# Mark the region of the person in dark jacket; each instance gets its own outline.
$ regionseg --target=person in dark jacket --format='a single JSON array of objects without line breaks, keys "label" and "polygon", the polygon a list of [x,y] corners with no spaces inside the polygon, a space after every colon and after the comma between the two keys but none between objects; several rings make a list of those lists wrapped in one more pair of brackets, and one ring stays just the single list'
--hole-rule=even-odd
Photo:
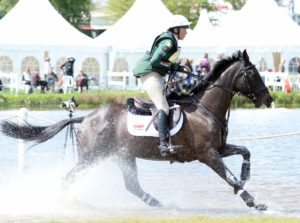
[{"label": "person in dark jacket", "polygon": [[67,59],[60,67],[63,71],[63,75],[71,76],[74,77],[74,70],[73,70],[75,59],[72,57],[68,56]]},{"label": "person in dark jacket", "polygon": [[164,77],[170,72],[183,70],[183,67],[177,63],[179,56],[178,40],[183,40],[191,23],[183,15],[174,15],[168,30],[156,37],[153,44],[152,43],[151,51],[146,53],[143,58],[138,61],[137,65],[133,71],[133,74],[140,79],[143,88],[155,105],[158,111],[157,117],[158,119],[158,129],[160,140],[159,150],[162,156],[166,156],[172,153],[176,153],[181,146],[179,145],[169,145],[169,128],[168,123],[169,107],[164,90]]}]

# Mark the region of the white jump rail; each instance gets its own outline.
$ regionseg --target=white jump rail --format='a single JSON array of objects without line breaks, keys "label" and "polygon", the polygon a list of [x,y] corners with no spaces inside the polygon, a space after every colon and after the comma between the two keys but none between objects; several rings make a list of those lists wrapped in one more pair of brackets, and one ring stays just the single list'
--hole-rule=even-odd
[{"label": "white jump rail", "polygon": [[265,85],[271,90],[274,91],[285,91],[285,85],[288,74],[287,73],[275,72],[260,72],[260,73],[264,78]]}]

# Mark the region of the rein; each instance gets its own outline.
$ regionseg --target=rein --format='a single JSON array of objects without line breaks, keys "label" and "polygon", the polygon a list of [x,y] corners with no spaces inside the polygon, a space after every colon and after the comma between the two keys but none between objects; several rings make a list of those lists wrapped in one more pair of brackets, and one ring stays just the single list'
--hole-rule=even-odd
[{"label": "rein", "polygon": [[227,116],[225,120],[223,120],[217,116],[211,111],[200,101],[195,105],[200,108],[210,116],[217,124],[221,130],[222,134],[222,138],[221,139],[222,143],[224,143],[226,138],[228,134],[228,122],[230,115],[230,107],[228,110]]}]

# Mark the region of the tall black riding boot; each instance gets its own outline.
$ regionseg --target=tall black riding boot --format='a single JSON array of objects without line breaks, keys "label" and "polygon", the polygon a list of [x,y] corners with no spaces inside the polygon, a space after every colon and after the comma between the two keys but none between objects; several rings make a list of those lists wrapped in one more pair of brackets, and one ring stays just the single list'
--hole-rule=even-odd
[{"label": "tall black riding boot", "polygon": [[171,145],[169,143],[169,135],[168,120],[168,116],[163,110],[159,110],[158,113],[158,120],[157,124],[160,140],[160,145],[158,146],[160,151],[161,156],[165,157],[166,156],[177,152],[177,149],[181,148],[183,146]]}]

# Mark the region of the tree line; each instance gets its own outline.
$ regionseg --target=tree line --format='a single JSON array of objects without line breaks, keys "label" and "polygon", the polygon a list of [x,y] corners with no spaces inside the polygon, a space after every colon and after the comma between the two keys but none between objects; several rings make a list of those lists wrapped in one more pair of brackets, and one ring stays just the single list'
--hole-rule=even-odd
[{"label": "tree line", "polygon": [[[95,9],[96,6],[93,2],[93,0],[49,0],[58,12],[70,23],[78,29],[82,24],[88,25],[90,21],[91,17],[91,10]],[[181,14],[187,17],[192,23],[192,28],[195,26],[199,16],[200,9],[207,9],[207,11],[213,11],[220,10],[215,3],[218,1],[202,0],[161,0],[173,14]],[[107,0],[107,5],[105,11],[110,15],[109,17],[112,23],[116,21],[127,12],[127,10],[131,7],[135,0]],[[0,0],[0,19],[19,1],[17,0]],[[241,9],[247,0],[223,0],[230,4],[235,11]],[[280,0],[274,0],[278,2]]]}]

